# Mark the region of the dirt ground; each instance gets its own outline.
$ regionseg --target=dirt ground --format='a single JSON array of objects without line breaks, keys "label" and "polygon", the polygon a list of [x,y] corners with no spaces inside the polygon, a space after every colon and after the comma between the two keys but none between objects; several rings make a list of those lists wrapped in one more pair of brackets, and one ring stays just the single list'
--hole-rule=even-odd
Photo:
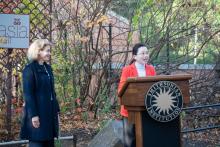
[{"label": "dirt ground", "polygon": [[[79,147],[86,147],[88,145],[89,141],[93,140],[92,139],[98,132],[92,128],[87,129],[81,128],[74,128],[76,129],[72,129],[66,132],[61,132],[61,136],[76,136],[76,144],[77,142],[76,146]],[[74,142],[70,142],[70,146],[72,143]]]}]

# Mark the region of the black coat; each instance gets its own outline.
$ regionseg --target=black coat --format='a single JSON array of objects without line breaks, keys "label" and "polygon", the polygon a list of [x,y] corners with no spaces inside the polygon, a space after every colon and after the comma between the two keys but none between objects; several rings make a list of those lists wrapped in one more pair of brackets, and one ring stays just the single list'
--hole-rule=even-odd
[{"label": "black coat", "polygon": [[[21,127],[21,131],[20,135],[21,139],[26,139],[34,141],[41,141],[50,140],[54,138],[54,137],[58,137],[58,131],[59,127],[58,122],[58,113],[60,110],[56,97],[55,91],[54,88],[54,79],[51,67],[48,64],[44,63],[44,65],[40,65],[37,61],[33,61],[24,68],[22,77],[23,79],[23,91],[25,100],[24,113],[24,114]],[[40,122],[40,127],[38,128],[33,128],[31,119],[35,116],[39,116]],[[46,68],[48,72],[46,72],[45,68],[46,66]]]}]

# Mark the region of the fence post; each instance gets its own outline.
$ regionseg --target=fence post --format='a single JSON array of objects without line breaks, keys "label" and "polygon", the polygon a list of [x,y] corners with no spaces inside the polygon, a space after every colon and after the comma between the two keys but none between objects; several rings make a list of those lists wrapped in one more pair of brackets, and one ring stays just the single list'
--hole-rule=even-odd
[{"label": "fence post", "polygon": [[11,107],[12,91],[12,58],[10,57],[13,51],[13,49],[12,48],[8,48],[7,51],[7,71],[8,69],[6,84],[6,97],[7,95],[6,104],[7,104],[6,109],[6,128],[8,132],[7,140],[10,140],[11,138],[11,124],[12,118]]},{"label": "fence post", "polygon": [[77,141],[77,135],[73,134],[73,147],[76,147]]}]

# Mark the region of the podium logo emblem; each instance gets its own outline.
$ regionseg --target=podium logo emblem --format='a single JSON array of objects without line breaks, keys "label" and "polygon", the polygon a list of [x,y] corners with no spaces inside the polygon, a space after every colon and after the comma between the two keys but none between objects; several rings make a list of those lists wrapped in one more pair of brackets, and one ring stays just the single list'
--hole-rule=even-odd
[{"label": "podium logo emblem", "polygon": [[145,101],[145,105],[148,113],[154,120],[161,122],[169,122],[175,119],[180,113],[182,109],[183,103],[183,97],[181,91],[178,86],[174,83],[169,81],[161,81],[152,85],[148,91],[146,95]]}]

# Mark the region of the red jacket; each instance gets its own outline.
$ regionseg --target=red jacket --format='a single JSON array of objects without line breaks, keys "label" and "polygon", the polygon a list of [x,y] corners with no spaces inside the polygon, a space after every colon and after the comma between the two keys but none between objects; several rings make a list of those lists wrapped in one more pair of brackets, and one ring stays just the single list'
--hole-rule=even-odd
[{"label": "red jacket", "polygon": [[[132,64],[127,66],[122,69],[122,72],[119,85],[118,88],[118,93],[123,86],[126,81],[127,78],[130,77],[137,77],[138,75],[136,68],[134,63]],[[147,65],[146,63],[145,67],[146,71],[146,75],[148,76],[152,76],[156,75],[155,68],[151,65]],[[120,114],[125,117],[128,117],[128,112],[124,107],[124,105],[121,105],[121,109]]]}]

